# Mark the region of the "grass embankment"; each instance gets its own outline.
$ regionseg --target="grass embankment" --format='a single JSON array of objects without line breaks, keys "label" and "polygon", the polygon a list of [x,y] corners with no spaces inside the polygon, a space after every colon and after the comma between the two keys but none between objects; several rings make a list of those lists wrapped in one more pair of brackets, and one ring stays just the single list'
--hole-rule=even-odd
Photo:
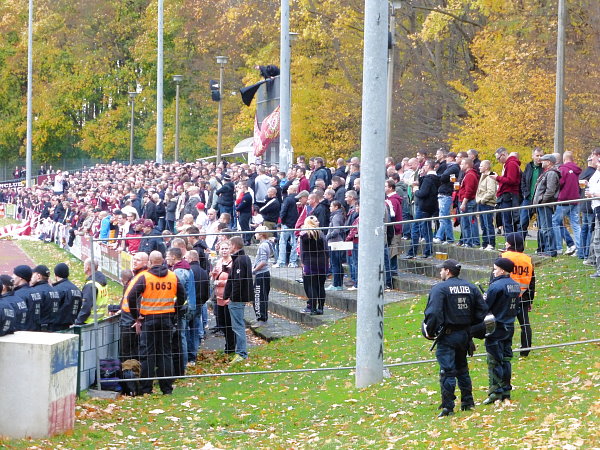
[{"label": "grass embankment", "polygon": [[[451,418],[436,419],[439,396],[437,365],[430,363],[393,368],[391,377],[378,385],[363,389],[354,387],[354,373],[346,371],[235,376],[179,381],[173,396],[156,395],[112,401],[81,398],[77,404],[75,432],[47,440],[3,442],[8,447],[85,448],[199,448],[203,447],[240,448],[356,447],[393,448],[473,448],[538,447],[589,448],[598,446],[600,441],[600,347],[598,343],[535,351],[527,359],[513,359],[513,402],[477,407],[473,412],[459,412]],[[531,317],[536,345],[597,338],[600,320],[598,281],[587,277],[593,270],[572,257],[559,257],[538,269],[538,292]],[[228,367],[223,356],[211,354],[193,370],[199,373],[326,367],[354,365],[356,320],[352,317],[293,338],[284,339],[252,350],[248,364]],[[385,306],[386,363],[433,358],[428,351],[431,343],[420,336],[419,329],[425,298]],[[470,359],[476,403],[486,398],[487,370],[483,356]],[[64,252],[38,243],[18,242],[37,262],[65,260]],[[483,342],[477,341],[479,353],[483,351]]]}]

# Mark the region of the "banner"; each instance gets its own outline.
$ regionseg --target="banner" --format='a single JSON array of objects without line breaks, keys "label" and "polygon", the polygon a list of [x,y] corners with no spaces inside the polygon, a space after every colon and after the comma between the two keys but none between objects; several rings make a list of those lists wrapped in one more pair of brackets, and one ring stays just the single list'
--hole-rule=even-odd
[{"label": "banner", "polygon": [[258,124],[255,116],[254,139],[254,154],[258,157],[262,156],[265,152],[272,140],[279,136],[280,128],[280,108],[278,105],[264,120],[261,125],[260,130],[258,128]]},{"label": "banner", "polygon": [[5,189],[15,188],[24,187],[26,186],[26,182],[24,178],[19,180],[5,181],[0,182],[0,188]]}]

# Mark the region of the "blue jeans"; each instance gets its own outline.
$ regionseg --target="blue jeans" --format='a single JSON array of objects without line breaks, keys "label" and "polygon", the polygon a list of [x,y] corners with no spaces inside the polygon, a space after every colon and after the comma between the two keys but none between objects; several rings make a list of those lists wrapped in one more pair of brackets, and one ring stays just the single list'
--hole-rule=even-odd
[{"label": "blue jeans", "polygon": [[[523,235],[523,240],[526,237],[531,219],[535,212],[535,209],[532,208],[528,209],[524,209],[520,211],[520,225]],[[531,205],[531,201],[527,199],[524,199],[521,204],[521,206],[526,206]]]},{"label": "blue jeans", "polygon": [[541,206],[537,208],[539,227],[539,243],[541,251],[547,253],[554,253],[556,250],[555,235],[552,226],[553,207],[547,206]]},{"label": "blue jeans", "polygon": [[385,282],[385,287],[387,288],[391,288],[392,286],[392,276],[390,260],[389,254],[390,254],[388,245],[386,244],[384,247],[384,260]]},{"label": "blue jeans", "polygon": [[279,250],[278,255],[277,264],[282,266],[286,264],[286,255],[287,243],[289,240],[291,247],[289,261],[292,264],[296,264],[298,256],[297,251],[297,240],[295,236],[293,231],[286,231],[290,228],[282,224],[282,231],[279,235]]},{"label": "blue jeans", "polygon": [[353,243],[353,248],[351,254],[348,259],[351,280],[353,281],[355,286],[359,285],[358,284],[358,243]]},{"label": "blue jeans", "polygon": [[[555,237],[556,250],[562,250],[562,240],[564,239],[568,247],[574,245],[578,248],[580,248],[580,239],[581,231],[579,215],[579,204],[573,204],[571,205],[559,205],[557,206],[552,218],[552,225]],[[564,225],[564,217],[568,215],[573,231],[574,239]]]},{"label": "blue jeans", "polygon": [[[519,221],[519,212],[515,210],[516,211],[505,211],[501,213],[502,219],[502,224],[505,234],[521,231],[521,227]],[[512,194],[506,193],[502,196],[506,198],[498,204],[498,208],[501,209],[515,207],[519,206],[519,196],[516,194]]]},{"label": "blue jeans", "polygon": [[454,410],[456,396],[454,394],[457,381],[461,394],[461,404],[464,406],[473,406],[474,402],[472,394],[472,385],[467,362],[468,334],[466,330],[452,332],[449,334],[443,334],[440,336],[436,350],[436,355],[440,368],[440,383],[442,399],[442,407],[450,410]]},{"label": "blue jeans", "polygon": [[581,224],[580,245],[577,250],[577,256],[581,259],[588,258],[593,231],[595,218],[594,214],[590,213],[582,212],[581,216],[582,220]]},{"label": "blue jeans", "polygon": [[188,311],[187,322],[186,338],[187,342],[187,353],[189,361],[196,361],[197,353],[200,342],[201,311],[201,308],[193,311]]},{"label": "blue jeans", "polygon": [[[452,219],[439,219],[440,226],[438,231],[435,238],[445,241],[450,242],[454,242]],[[444,216],[450,215],[451,208],[452,204],[452,196],[446,195],[438,195],[439,215]],[[416,220],[420,217],[415,217]]]},{"label": "blue jeans", "polygon": [[[423,251],[423,255],[427,257],[431,256],[433,253],[432,239],[433,235],[431,225],[431,221],[425,221],[421,222],[412,223],[411,236],[411,246],[407,254],[414,257],[418,253],[419,245],[419,241],[422,236],[425,240]],[[431,218],[433,214],[422,211],[417,205],[415,213],[415,219]]]},{"label": "blue jeans", "polygon": [[331,271],[333,275],[333,286],[338,287],[342,287],[343,283],[343,274],[342,261],[343,251],[331,251]]},{"label": "blue jeans", "polygon": [[[495,247],[496,243],[495,236],[495,231],[493,221],[494,215],[492,212],[487,214],[482,214],[479,216],[480,224],[482,232],[482,244],[485,248],[489,245]],[[493,206],[482,204],[478,204],[478,211],[482,212],[494,210]]]},{"label": "blue jeans", "polygon": [[[474,216],[465,216],[460,218],[460,222],[462,233],[462,237],[465,245],[472,247],[479,247],[480,243],[479,236],[479,231],[477,217],[473,215]],[[465,213],[474,213],[477,209],[477,205],[475,200],[471,200],[467,202],[466,209]]]},{"label": "blue jeans", "polygon": [[180,341],[181,339],[181,357],[180,357],[183,362],[183,366],[184,372],[188,362],[188,342],[187,338],[189,330],[188,322],[184,317],[178,322]]},{"label": "blue jeans", "polygon": [[246,359],[248,357],[245,324],[244,320],[245,302],[235,302],[231,301],[228,306],[231,321],[231,325],[235,338],[235,353]]}]

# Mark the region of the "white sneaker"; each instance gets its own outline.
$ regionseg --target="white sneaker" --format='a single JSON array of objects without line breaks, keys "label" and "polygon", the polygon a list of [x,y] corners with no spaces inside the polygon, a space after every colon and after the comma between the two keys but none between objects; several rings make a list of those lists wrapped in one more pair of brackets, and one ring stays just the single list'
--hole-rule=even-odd
[{"label": "white sneaker", "polygon": [[485,250],[490,251],[494,251],[496,250],[494,246],[490,245],[488,245],[485,249]]},{"label": "white sneaker", "polygon": [[284,267],[286,266],[278,263],[274,263],[276,264],[272,264],[271,267],[274,268],[279,268]]},{"label": "white sneaker", "polygon": [[565,250],[565,255],[571,255],[575,253],[577,249],[576,245],[571,245],[573,246],[568,247],[566,251]]},{"label": "white sneaker", "polygon": [[349,291],[353,291],[357,290],[357,287],[355,286],[350,286],[352,287],[348,287],[347,290]]},{"label": "white sneaker", "polygon": [[442,243],[441,239],[437,238],[433,238],[432,242],[436,244],[438,244]]}]

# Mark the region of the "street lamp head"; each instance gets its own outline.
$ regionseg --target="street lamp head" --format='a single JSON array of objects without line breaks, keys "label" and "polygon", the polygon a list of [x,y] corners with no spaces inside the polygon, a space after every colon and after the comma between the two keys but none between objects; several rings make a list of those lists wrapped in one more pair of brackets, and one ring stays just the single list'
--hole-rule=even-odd
[{"label": "street lamp head", "polygon": [[295,32],[289,32],[289,41],[291,46],[298,38],[299,36],[299,33]]},{"label": "street lamp head", "polygon": [[228,60],[228,57],[226,56],[217,56],[216,59],[217,63],[221,65],[227,64]]},{"label": "street lamp head", "polygon": [[401,8],[403,1],[404,0],[391,0],[391,2],[393,10],[395,10]]},{"label": "street lamp head", "polygon": [[128,91],[129,98],[133,100],[138,94],[137,92],[133,91],[129,92]]},{"label": "street lamp head", "polygon": [[182,82],[183,78],[183,75],[173,75],[173,81],[178,84]]}]

